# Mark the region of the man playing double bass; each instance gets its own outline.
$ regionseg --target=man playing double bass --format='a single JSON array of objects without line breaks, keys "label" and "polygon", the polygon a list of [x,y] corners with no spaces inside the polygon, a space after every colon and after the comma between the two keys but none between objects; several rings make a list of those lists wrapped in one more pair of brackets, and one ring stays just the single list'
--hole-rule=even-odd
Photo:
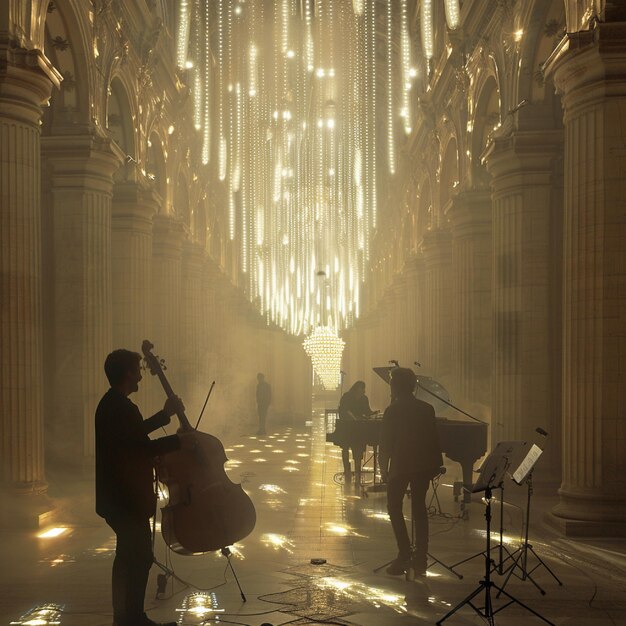
[{"label": "man playing double bass", "polygon": [[[145,421],[138,408],[127,396],[136,391],[142,378],[140,364],[141,356],[137,353],[121,349],[108,354],[103,367],[111,387],[104,395],[97,408],[95,417],[96,451],[96,511],[115,532],[117,540],[112,576],[112,597],[114,612],[114,626],[159,626],[144,613],[144,600],[149,571],[153,561],[151,533],[149,520],[156,512],[156,496],[153,484],[154,458],[182,448],[194,448],[193,437],[186,434],[150,439],[147,434],[169,423],[171,415],[184,411],[183,402],[177,397],[167,398],[163,409]],[[177,626],[173,621],[161,626]]]},{"label": "man playing double bass", "polygon": [[[398,556],[386,570],[390,574],[399,575],[405,572],[413,557],[413,567],[417,575],[424,575],[427,566],[428,522],[425,500],[430,480],[439,473],[442,463],[442,455],[438,437],[435,414],[432,406],[416,398],[413,394],[416,384],[416,376],[411,369],[398,367],[391,371],[391,404],[384,412],[379,454],[382,480],[387,483],[387,497],[388,511],[398,548]],[[403,514],[403,504],[404,496],[409,485],[411,490],[412,519],[414,524],[415,538],[413,554]]]}]

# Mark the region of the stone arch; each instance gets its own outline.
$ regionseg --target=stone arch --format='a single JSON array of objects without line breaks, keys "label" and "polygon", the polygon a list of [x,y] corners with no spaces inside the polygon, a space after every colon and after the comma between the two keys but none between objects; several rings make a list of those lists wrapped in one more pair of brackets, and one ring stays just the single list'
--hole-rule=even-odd
[{"label": "stone arch", "polygon": [[441,162],[439,191],[440,197],[440,211],[444,214],[448,204],[451,200],[453,193],[459,182],[459,163],[457,141],[455,137],[451,137],[447,143]]},{"label": "stone arch", "polygon": [[545,82],[542,67],[559,43],[566,31],[565,3],[561,0],[550,0],[552,1],[534,2],[528,9],[520,26],[521,39],[519,43],[521,61],[517,75],[517,90],[518,102],[524,100],[535,103],[544,102],[556,102],[556,106],[560,107],[560,103],[551,84]]},{"label": "stone arch", "polygon": [[192,214],[190,200],[190,193],[188,181],[183,169],[181,168],[178,175],[173,210],[174,215],[182,220],[185,226],[191,229],[191,218]]},{"label": "stone arch", "polygon": [[444,3],[441,1],[433,0],[432,5],[433,35],[433,63],[436,65],[441,56],[448,41],[447,32],[447,27],[445,14]]},{"label": "stone arch", "polygon": [[474,116],[472,122],[471,149],[471,175],[473,185],[479,187],[488,187],[490,178],[482,161],[482,157],[489,142],[491,135],[501,122],[501,106],[499,88],[494,75],[489,75],[483,82],[474,107]]},{"label": "stone arch", "polygon": [[133,179],[137,177],[137,168],[138,162],[137,155],[136,126],[135,122],[136,116],[132,109],[130,93],[123,81],[120,77],[114,76],[109,84],[107,103],[107,129],[111,137],[125,157],[126,167],[119,169],[116,175],[116,179]]},{"label": "stone arch", "polygon": [[147,141],[146,158],[146,176],[151,182],[160,199],[159,206],[162,207],[166,200],[167,188],[167,181],[166,166],[163,148],[163,141],[157,132],[153,131],[150,135]]},{"label": "stone arch", "polygon": [[413,251],[412,240],[412,216],[410,212],[406,212],[403,218],[402,226],[399,239],[399,250],[395,251],[398,258],[399,267],[396,268],[401,270],[401,265],[407,260]]},{"label": "stone arch", "polygon": [[193,239],[202,246],[205,250],[207,246],[207,206],[206,195],[204,194],[196,204],[192,212],[191,218],[191,228]]},{"label": "stone arch", "polygon": [[54,134],[54,128],[81,125],[86,126],[91,123],[91,109],[92,79],[88,53],[89,48],[80,16],[75,12],[71,3],[66,0],[57,0],[44,3],[41,34],[44,53],[63,77],[59,92],[53,91],[50,106],[44,110],[43,125],[43,134]]},{"label": "stone arch", "polygon": [[210,229],[209,240],[209,256],[222,268],[224,268],[225,257],[224,252],[224,246],[220,223],[219,219],[215,219]]},{"label": "stone arch", "polygon": [[421,184],[418,198],[417,227],[416,237],[418,246],[422,240],[426,231],[430,230],[432,228],[434,217],[433,213],[432,190],[429,176],[426,176]]}]

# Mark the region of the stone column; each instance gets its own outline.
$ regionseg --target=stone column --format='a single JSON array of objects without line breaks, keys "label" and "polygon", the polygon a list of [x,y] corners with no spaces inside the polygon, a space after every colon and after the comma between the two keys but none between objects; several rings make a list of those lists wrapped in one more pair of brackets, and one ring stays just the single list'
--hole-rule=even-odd
[{"label": "stone column", "polygon": [[420,311],[424,317],[424,345],[422,367],[425,374],[436,378],[445,385],[451,379],[452,371],[452,278],[451,273],[452,263],[451,236],[449,230],[439,229],[426,232],[421,245],[425,268],[423,304]]},{"label": "stone column", "polygon": [[215,387],[207,408],[208,414],[203,420],[205,431],[212,433],[223,430],[228,420],[225,403],[228,397],[224,394],[224,385],[221,352],[221,339],[224,332],[222,325],[222,294],[220,288],[219,269],[217,265],[212,259],[205,257],[202,274],[204,296],[203,298],[204,318],[203,322],[207,345],[206,363],[209,382],[216,381]]},{"label": "stone column", "polygon": [[56,465],[71,471],[79,469],[92,473],[94,456],[94,413],[99,400],[109,386],[102,367],[112,345],[111,245],[111,203],[114,172],[121,162],[113,152],[109,139],[91,135],[51,136],[42,138],[42,154],[46,159],[51,181],[50,212],[52,223],[52,298],[51,309],[53,373],[52,396],[47,419],[51,436],[46,452]]},{"label": "stone column", "polygon": [[492,176],[493,220],[493,309],[492,440],[535,440],[535,428],[542,427],[551,434],[543,461],[543,469],[534,476],[539,481],[558,481],[560,380],[559,341],[560,287],[557,268],[561,261],[560,195],[554,186],[561,165],[559,159],[562,148],[562,132],[538,131],[519,131],[495,138],[486,155],[487,167]]},{"label": "stone column", "polygon": [[461,192],[453,198],[447,213],[452,225],[452,281],[453,291],[452,300],[453,322],[453,392],[457,405],[465,405],[468,411],[482,408],[479,418],[486,417],[491,400],[492,318],[492,236],[491,223],[492,219],[491,196],[488,190]]},{"label": "stone column", "polygon": [[378,342],[380,331],[380,326],[383,322],[383,313],[380,308],[368,312],[363,318],[360,326],[362,339],[364,347],[363,354],[364,358],[357,366],[347,384],[348,389],[356,380],[362,379],[366,382],[368,396],[372,406],[380,407],[383,402],[388,402],[389,396],[384,384],[371,369],[376,366],[385,366],[384,351],[380,349]]},{"label": "stone column", "polygon": [[389,305],[387,308],[388,317],[383,324],[383,328],[391,358],[398,360],[403,367],[411,367],[411,360],[410,347],[407,342],[408,325],[407,306],[407,284],[404,275],[398,273],[394,278],[388,293],[389,301]]},{"label": "stone column", "polygon": [[198,416],[210,385],[208,367],[208,336],[207,311],[204,305],[203,283],[204,259],[204,251],[199,244],[187,241],[183,244],[182,265],[181,308],[181,337],[180,358],[182,362],[183,385],[180,392],[191,415]]},{"label": "stone column", "polygon": [[138,183],[119,183],[115,185],[112,206],[112,233],[111,237],[112,259],[113,348],[124,348],[139,351],[142,341],[152,337],[151,329],[152,307],[151,288],[152,266],[152,220],[158,209],[158,198],[152,190],[143,188]]},{"label": "stone column", "polygon": [[47,508],[44,458],[42,392],[41,235],[40,193],[40,123],[43,105],[50,96],[53,85],[59,86],[59,76],[46,62],[40,51],[28,51],[3,43],[0,47],[0,166],[2,173],[0,180],[0,241],[2,276],[0,283],[0,356],[1,360],[0,391],[0,490],[14,502],[14,496],[20,496],[18,511],[4,505],[3,512],[10,513],[11,521],[0,513],[0,522],[37,523],[39,514]]},{"label": "stone column", "polygon": [[423,288],[424,270],[422,253],[420,252],[410,258],[405,265],[404,272],[406,284],[406,312],[407,332],[405,340],[407,348],[407,366],[417,371],[419,370],[413,361],[421,362],[424,347],[423,320],[422,308],[423,304]]},{"label": "stone column", "polygon": [[[182,392],[176,390],[182,389],[184,376],[182,368],[181,349],[181,340],[182,336],[181,321],[182,267],[183,225],[181,221],[165,215],[158,215],[154,218],[153,229],[152,284],[152,341],[155,346],[155,354],[165,359],[168,369],[166,375],[175,392],[182,396]],[[156,377],[149,381],[145,381],[143,385],[150,386],[151,402],[150,412],[155,411],[162,407],[165,397],[159,382]],[[173,426],[177,426],[175,417]]]},{"label": "stone column", "polygon": [[554,518],[567,534],[624,535],[626,531],[626,182],[624,175],[626,163],[626,22],[616,23],[596,23],[593,31],[567,34],[567,47],[563,46],[551,61],[550,68],[563,99],[565,132],[565,188],[563,302],[563,479],[560,490],[560,502],[554,510]]}]

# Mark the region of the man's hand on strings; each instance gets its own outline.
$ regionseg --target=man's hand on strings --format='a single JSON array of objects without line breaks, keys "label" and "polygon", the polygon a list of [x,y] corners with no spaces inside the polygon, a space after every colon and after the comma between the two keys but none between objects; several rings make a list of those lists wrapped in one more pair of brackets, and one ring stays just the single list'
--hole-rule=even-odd
[{"label": "man's hand on strings", "polygon": [[185,407],[181,399],[177,396],[172,396],[167,398],[165,402],[163,410],[167,415],[169,417],[173,415],[178,413],[182,413],[185,411]]}]

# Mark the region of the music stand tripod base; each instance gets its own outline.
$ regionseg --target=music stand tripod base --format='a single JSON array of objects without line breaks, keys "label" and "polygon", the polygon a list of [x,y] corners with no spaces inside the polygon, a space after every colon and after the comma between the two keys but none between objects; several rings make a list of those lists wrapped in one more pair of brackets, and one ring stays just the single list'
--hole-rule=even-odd
[{"label": "music stand tripod base", "polygon": [[[485,510],[486,530],[485,569],[484,578],[480,580],[477,588],[451,610],[442,618],[436,622],[437,626],[441,625],[464,606],[468,605],[480,616],[486,619],[490,626],[495,626],[495,615],[512,604],[516,604],[551,626],[556,626],[537,612],[496,585],[491,579],[492,568],[491,563],[491,511],[492,489],[499,487],[509,466],[509,459],[504,455],[492,453],[483,464],[480,475],[473,489],[474,493],[484,491],[486,504]],[[492,598],[493,588],[506,597],[509,601],[499,607],[494,609]],[[479,607],[472,601],[484,591],[484,607]]]},{"label": "music stand tripod base", "polygon": [[[537,569],[541,567],[545,568],[558,584],[562,586],[562,582],[551,569],[536,552],[529,540],[529,529],[530,521],[531,499],[533,492],[532,479],[534,469],[532,465],[525,478],[527,486],[527,501],[524,524],[525,529],[524,540],[518,549],[511,556],[512,562],[505,572],[507,574],[502,586],[502,590],[506,587],[512,575],[515,575],[521,581],[529,580],[543,596],[545,591],[537,582],[532,575]],[[528,565],[529,553],[536,558],[537,564],[530,569]],[[520,570],[521,574],[516,573],[516,569]]]}]

